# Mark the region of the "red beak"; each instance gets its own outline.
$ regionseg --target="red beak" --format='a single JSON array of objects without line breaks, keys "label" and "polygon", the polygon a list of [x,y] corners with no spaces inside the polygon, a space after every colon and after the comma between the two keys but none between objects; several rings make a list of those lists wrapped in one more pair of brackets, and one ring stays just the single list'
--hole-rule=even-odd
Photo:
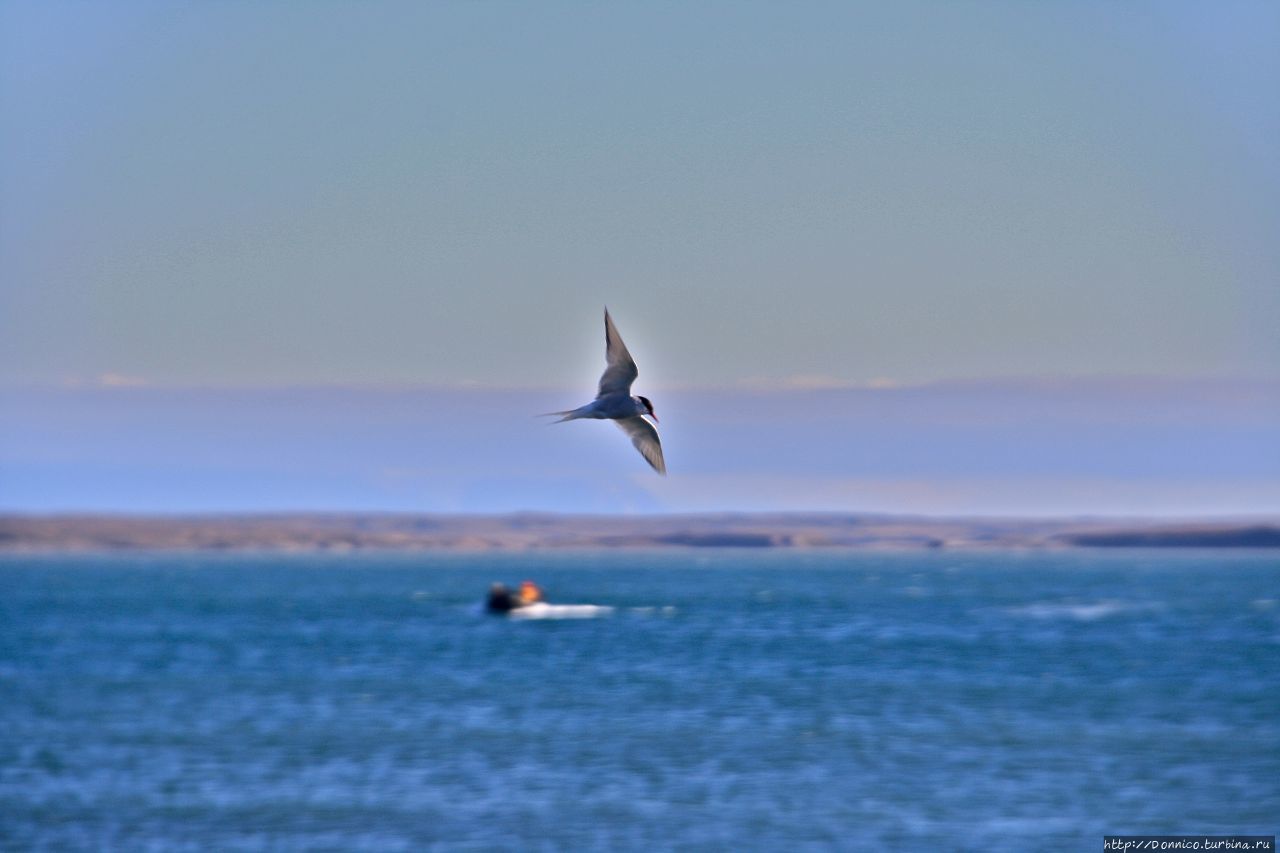
[{"label": "red beak", "polygon": [[656,415],[652,410],[648,413],[655,423],[658,423],[659,421],[658,417]]}]

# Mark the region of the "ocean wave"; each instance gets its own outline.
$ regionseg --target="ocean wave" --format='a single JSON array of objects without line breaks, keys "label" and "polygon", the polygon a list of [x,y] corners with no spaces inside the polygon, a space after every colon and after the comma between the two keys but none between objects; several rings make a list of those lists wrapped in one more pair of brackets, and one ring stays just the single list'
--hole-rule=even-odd
[{"label": "ocean wave", "polygon": [[1010,615],[1043,620],[1068,619],[1079,621],[1096,621],[1127,612],[1152,609],[1153,605],[1146,603],[1104,600],[1095,602],[1037,602],[1021,606],[1005,608],[1004,612]]}]

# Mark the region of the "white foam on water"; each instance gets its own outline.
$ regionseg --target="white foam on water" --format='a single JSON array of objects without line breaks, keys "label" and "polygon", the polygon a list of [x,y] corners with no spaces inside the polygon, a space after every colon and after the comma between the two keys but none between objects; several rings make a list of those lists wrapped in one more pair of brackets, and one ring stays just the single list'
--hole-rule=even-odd
[{"label": "white foam on water", "polygon": [[675,606],[668,605],[663,607],[651,606],[637,606],[627,608],[627,611],[638,616],[642,616],[646,617],[658,615],[669,617],[673,615],[676,611]]},{"label": "white foam on water", "polygon": [[1094,621],[1128,611],[1146,609],[1151,606],[1112,600],[1105,600],[1091,603],[1040,602],[1018,607],[1007,608],[1005,612],[1013,615],[1041,619],[1072,619],[1078,621]]}]

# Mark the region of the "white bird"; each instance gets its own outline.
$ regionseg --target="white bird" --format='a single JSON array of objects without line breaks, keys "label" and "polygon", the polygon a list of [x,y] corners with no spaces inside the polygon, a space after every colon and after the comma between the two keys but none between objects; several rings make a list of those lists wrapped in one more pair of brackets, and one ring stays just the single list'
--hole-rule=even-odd
[{"label": "white bird", "polygon": [[634,446],[651,466],[661,475],[667,473],[658,432],[645,416],[658,421],[650,400],[642,396],[631,396],[630,389],[638,374],[637,367],[621,338],[606,308],[604,317],[606,337],[606,368],[600,379],[597,396],[592,402],[576,409],[550,413],[561,417],[558,422],[585,418],[613,420],[630,438]]}]

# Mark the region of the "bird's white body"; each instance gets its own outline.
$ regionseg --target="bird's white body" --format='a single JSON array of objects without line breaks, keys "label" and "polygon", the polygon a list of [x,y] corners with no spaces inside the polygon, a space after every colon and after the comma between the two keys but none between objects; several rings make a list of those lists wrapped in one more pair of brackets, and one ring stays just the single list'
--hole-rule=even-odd
[{"label": "bird's white body", "polygon": [[630,395],[631,386],[638,375],[638,369],[616,329],[606,308],[605,315],[606,341],[606,368],[600,379],[597,397],[591,402],[576,409],[552,413],[560,416],[560,422],[578,419],[602,419],[614,421],[631,439],[634,446],[658,473],[666,474],[661,444],[656,428],[647,418],[657,421],[651,402],[646,397]]}]

